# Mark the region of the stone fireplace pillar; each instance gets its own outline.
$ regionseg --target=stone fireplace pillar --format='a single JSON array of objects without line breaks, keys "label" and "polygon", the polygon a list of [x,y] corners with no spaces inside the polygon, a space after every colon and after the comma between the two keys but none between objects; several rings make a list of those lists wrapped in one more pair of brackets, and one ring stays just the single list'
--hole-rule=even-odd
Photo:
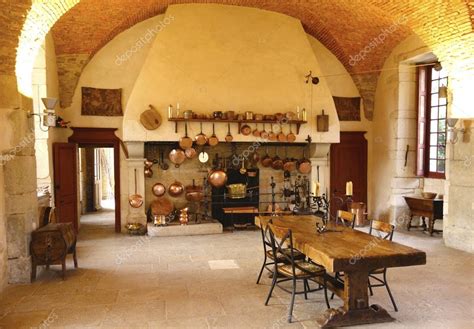
[{"label": "stone fireplace pillar", "polygon": [[312,144],[310,148],[310,159],[312,167],[311,176],[311,181],[320,183],[320,193],[329,193],[329,197],[327,194],[328,199],[330,196],[330,173],[329,160],[328,156],[329,152],[330,144]]},{"label": "stone fireplace pillar", "polygon": [[[127,166],[128,193],[129,196],[138,193],[145,199],[145,195],[144,158],[144,142],[126,142],[129,153],[129,159],[126,160]],[[145,209],[145,201],[142,206],[138,208],[131,207],[127,199],[128,214],[126,218],[126,223],[140,223],[146,226],[147,221]],[[135,183],[135,176],[136,178],[136,186]]]}]

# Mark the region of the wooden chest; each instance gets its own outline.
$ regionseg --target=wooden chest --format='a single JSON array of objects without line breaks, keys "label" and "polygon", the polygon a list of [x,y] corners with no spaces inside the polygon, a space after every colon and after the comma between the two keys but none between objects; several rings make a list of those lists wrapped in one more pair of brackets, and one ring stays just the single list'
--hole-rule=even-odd
[{"label": "wooden chest", "polygon": [[75,267],[77,267],[76,248],[76,236],[74,232],[72,224],[68,223],[51,223],[43,227],[32,232],[32,238],[30,244],[30,252],[32,259],[32,271],[31,280],[34,281],[36,277],[36,266],[41,265],[45,265],[48,267],[51,265],[62,264],[62,274],[64,280],[66,267],[66,257],[68,253],[72,253]]}]

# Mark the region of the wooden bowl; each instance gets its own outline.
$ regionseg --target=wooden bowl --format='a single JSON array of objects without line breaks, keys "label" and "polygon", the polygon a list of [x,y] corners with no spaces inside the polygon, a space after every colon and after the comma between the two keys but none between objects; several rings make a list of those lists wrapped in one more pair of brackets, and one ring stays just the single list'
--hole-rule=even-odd
[{"label": "wooden bowl", "polygon": [[426,199],[435,199],[435,198],[437,194],[438,193],[428,192],[422,192],[422,197]]}]

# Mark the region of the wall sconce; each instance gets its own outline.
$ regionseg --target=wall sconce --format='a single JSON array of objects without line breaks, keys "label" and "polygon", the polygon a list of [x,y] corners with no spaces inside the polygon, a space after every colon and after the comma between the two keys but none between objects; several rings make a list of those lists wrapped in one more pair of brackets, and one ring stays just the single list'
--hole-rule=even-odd
[{"label": "wall sconce", "polygon": [[456,128],[455,126],[459,119],[455,118],[449,118],[447,119],[446,120],[447,126],[447,130],[446,141],[449,143],[453,144],[457,143],[458,139],[458,132],[463,133],[466,131],[462,128]]},{"label": "wall sconce", "polygon": [[[58,99],[54,98],[42,98],[43,105],[45,106],[45,110],[43,111],[43,115],[42,115],[38,113],[29,113],[27,118],[31,118],[36,115],[39,117],[40,123],[40,127],[39,125],[40,130],[45,132],[49,130],[50,127],[56,127],[57,123],[57,117],[54,110],[58,102]],[[43,129],[42,126],[48,127],[46,128],[48,129]]]}]

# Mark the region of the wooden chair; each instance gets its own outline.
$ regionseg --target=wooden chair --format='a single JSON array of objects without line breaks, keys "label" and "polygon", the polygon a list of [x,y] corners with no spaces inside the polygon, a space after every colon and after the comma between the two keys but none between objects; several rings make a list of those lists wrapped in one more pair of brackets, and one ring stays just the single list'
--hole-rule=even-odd
[{"label": "wooden chair", "polygon": [[[306,300],[309,292],[324,290],[326,304],[328,309],[330,308],[327,292],[326,281],[326,272],[324,267],[309,261],[301,260],[296,259],[295,255],[299,253],[293,246],[292,231],[286,228],[279,227],[272,224],[268,224],[271,244],[274,255],[280,254],[287,260],[283,263],[274,262],[274,267],[272,285],[265,303],[267,306],[275,286],[277,286],[284,291],[292,294],[288,316],[288,322],[291,323],[295,297],[298,294],[304,294]],[[292,281],[292,289],[290,290],[279,285],[281,282]],[[297,281],[303,281],[303,291],[296,291],[296,285]],[[311,289],[309,285],[309,281],[317,282],[318,286],[316,289]],[[289,253],[285,251],[284,245],[288,246]],[[275,235],[284,236],[280,240]],[[317,277],[319,280],[315,281]]]},{"label": "wooden chair", "polygon": [[341,210],[338,210],[337,214],[336,223],[336,224],[343,225],[347,227],[354,228],[355,226],[355,214],[353,213]]},{"label": "wooden chair", "polygon": [[[373,271],[369,273],[368,288],[369,286],[370,295],[373,296],[373,287],[381,287],[385,286],[390,298],[393,305],[395,311],[398,312],[398,309],[390,289],[388,284],[386,275],[387,273],[387,268],[381,268]],[[394,225],[384,222],[377,220],[372,220],[370,225],[369,234],[379,237],[386,240],[392,241],[393,236],[394,232]],[[371,278],[379,282],[375,284],[371,284],[370,280]],[[382,274],[382,277],[377,276]]]},{"label": "wooden chair", "polygon": [[[264,228],[260,228],[262,238],[264,254],[264,260],[259,274],[256,282],[258,285],[264,270],[266,269],[273,274],[273,269],[275,262],[279,263],[283,263],[287,260],[281,255],[275,255],[273,251],[269,231],[268,225]],[[294,257],[299,260],[305,260],[305,255],[295,249]],[[285,248],[282,250],[285,254],[289,255],[291,251],[289,248]]]}]

